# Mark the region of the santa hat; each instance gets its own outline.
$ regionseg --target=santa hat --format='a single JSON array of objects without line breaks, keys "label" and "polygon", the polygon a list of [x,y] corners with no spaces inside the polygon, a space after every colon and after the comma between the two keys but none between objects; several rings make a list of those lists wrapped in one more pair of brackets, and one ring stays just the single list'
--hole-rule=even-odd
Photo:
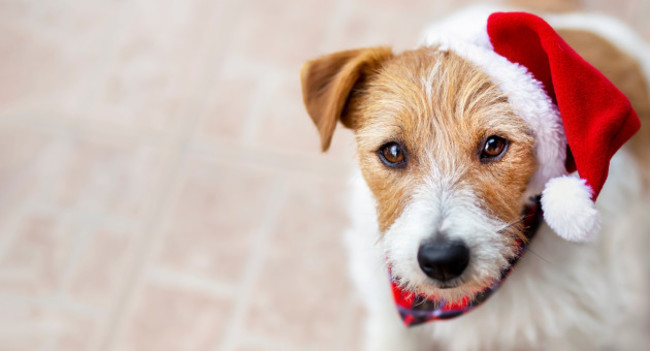
[{"label": "santa hat", "polygon": [[486,13],[486,9],[475,9],[456,15],[427,31],[424,44],[437,46],[442,50],[451,50],[478,66],[489,75],[507,96],[515,112],[525,120],[536,135],[535,150],[538,166],[528,189],[530,195],[542,193],[541,200],[545,221],[562,238],[572,241],[583,241],[600,231],[600,216],[594,204],[606,180],[611,157],[640,127],[640,122],[628,99],[601,73],[583,59],[541,18],[531,14],[519,12]]}]

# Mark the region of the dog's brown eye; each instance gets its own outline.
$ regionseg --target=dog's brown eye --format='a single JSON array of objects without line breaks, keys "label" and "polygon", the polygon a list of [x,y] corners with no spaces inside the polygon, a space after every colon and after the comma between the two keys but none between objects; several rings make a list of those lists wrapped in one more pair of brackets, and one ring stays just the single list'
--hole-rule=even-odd
[{"label": "dog's brown eye", "polygon": [[397,168],[403,168],[406,164],[406,159],[405,152],[400,144],[393,142],[385,144],[380,148],[378,153],[381,160],[385,165],[390,167]]},{"label": "dog's brown eye", "polygon": [[483,146],[481,154],[480,159],[488,161],[492,159],[496,159],[502,155],[507,147],[508,141],[503,138],[494,135],[489,137],[488,137]]}]

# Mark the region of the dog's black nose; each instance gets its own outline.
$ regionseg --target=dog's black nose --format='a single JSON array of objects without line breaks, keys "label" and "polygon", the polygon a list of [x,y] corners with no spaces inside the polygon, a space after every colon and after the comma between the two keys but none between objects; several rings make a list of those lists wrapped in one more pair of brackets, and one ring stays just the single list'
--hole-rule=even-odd
[{"label": "dog's black nose", "polygon": [[459,241],[448,242],[430,241],[422,244],[419,249],[417,257],[419,265],[424,273],[428,276],[442,282],[450,280],[461,275],[468,265],[470,256],[469,250],[463,242]]}]

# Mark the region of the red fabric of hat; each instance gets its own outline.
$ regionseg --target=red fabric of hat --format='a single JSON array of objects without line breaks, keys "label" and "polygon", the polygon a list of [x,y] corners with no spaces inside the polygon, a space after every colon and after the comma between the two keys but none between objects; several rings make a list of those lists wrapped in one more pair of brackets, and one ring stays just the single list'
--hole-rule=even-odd
[{"label": "red fabric of hat", "polygon": [[[525,66],[544,86],[548,94],[558,106],[564,127],[568,144],[580,177],[585,180],[592,190],[592,200],[595,201],[607,177],[610,159],[615,153],[640,127],[640,121],[626,96],[600,72],[576,53],[544,20],[532,14],[517,12],[493,13],[488,19],[487,31],[495,52],[513,62]],[[567,170],[571,173],[573,167],[569,165]]]}]

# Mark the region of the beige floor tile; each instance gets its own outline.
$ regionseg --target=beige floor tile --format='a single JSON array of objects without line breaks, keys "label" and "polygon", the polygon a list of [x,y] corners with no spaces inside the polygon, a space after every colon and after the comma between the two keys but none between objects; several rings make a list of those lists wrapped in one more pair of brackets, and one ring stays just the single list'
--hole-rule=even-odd
[{"label": "beige floor tile", "polygon": [[207,77],[208,83],[204,93],[206,100],[204,108],[200,113],[200,118],[194,130],[192,139],[193,143],[204,148],[215,148],[217,143],[222,142],[232,145],[239,145],[244,143],[250,138],[248,130],[257,128],[252,122],[261,114],[265,113],[268,103],[264,97],[269,95],[268,91],[272,80],[264,72],[265,68],[253,67],[247,62],[235,57],[229,52],[223,52],[219,69],[214,72],[211,77]]},{"label": "beige floor tile", "polygon": [[267,173],[248,169],[229,168],[203,157],[191,156],[183,169],[180,184],[180,191],[168,216],[168,223],[165,227],[161,248],[155,260],[156,264],[178,271],[185,272],[223,283],[237,283],[241,277],[254,232],[258,231],[267,206],[273,200],[269,198],[274,183],[273,176]]},{"label": "beige floor tile", "polygon": [[294,345],[278,342],[278,341],[259,336],[252,333],[247,333],[240,342],[234,350],[237,351],[262,351],[260,350],[269,351],[293,351],[304,350],[304,348],[297,347]]},{"label": "beige floor tile", "polygon": [[147,211],[160,190],[160,182],[164,180],[168,156],[162,146],[145,141],[133,143],[129,140],[111,139],[83,138],[67,144],[65,167],[61,173],[61,182],[55,193],[57,204],[65,208],[81,208],[85,211],[117,215],[139,220]]},{"label": "beige floor tile", "polygon": [[291,188],[284,207],[279,217],[279,224],[273,234],[263,269],[260,274],[246,322],[246,329],[260,335],[264,335],[299,348],[314,347],[321,349],[338,349],[342,331],[338,327],[351,311],[340,309],[346,305],[350,295],[350,291],[341,234],[347,220],[342,208],[344,191],[339,183],[301,180],[291,180]]},{"label": "beige floor tile", "polygon": [[134,228],[122,228],[109,225],[104,225],[95,228],[89,233],[90,237],[79,256],[71,274],[68,285],[66,289],[68,294],[72,299],[97,309],[105,315],[110,315],[110,309],[114,307],[119,293],[124,286],[132,262],[134,243],[140,235]]},{"label": "beige floor tile", "polygon": [[257,122],[252,137],[255,145],[284,149],[291,152],[309,152],[318,151],[320,146],[319,135],[314,125],[308,116],[302,103],[300,82],[298,72],[293,76],[280,80],[277,85],[272,87],[269,92],[270,96],[267,100],[269,104],[263,111],[262,115]]},{"label": "beige floor tile", "polygon": [[184,125],[194,120],[194,116],[189,116],[184,112],[194,104],[202,102],[194,95],[201,92],[196,86],[200,81],[202,68],[208,65],[205,48],[210,34],[216,3],[211,1],[169,1],[139,0],[129,3],[129,16],[122,28],[116,28],[121,34],[107,70],[95,93],[90,99],[88,111],[83,122],[106,128],[129,131],[142,134],[175,135],[182,133]]},{"label": "beige floor tile", "polygon": [[144,140],[140,141],[96,135],[71,137],[69,132],[17,126],[0,125],[0,136],[4,136],[1,143],[7,146],[0,154],[4,165],[0,174],[0,191],[4,191],[0,204],[9,207],[3,214],[8,215],[19,206],[33,206],[54,208],[101,215],[115,215],[137,220],[141,218],[151,205],[152,197],[156,196],[163,177],[168,157],[162,146]]},{"label": "beige floor tile", "polygon": [[261,60],[280,67],[295,68],[315,52],[327,33],[328,27],[328,19],[335,15],[336,2],[321,0],[310,0],[306,1],[294,0],[282,2],[255,0],[250,2],[243,10],[245,14],[233,29],[233,37],[231,50],[242,56]]},{"label": "beige floor tile", "polygon": [[6,208],[11,207],[15,207],[16,203],[28,196],[31,187],[29,179],[34,172],[35,166],[35,162],[43,154],[43,150],[54,143],[54,137],[43,134],[26,127],[13,127],[0,125],[0,207],[1,213],[7,213]]},{"label": "beige floor tile", "polygon": [[3,2],[0,14],[0,32],[4,33],[0,38],[0,53],[2,60],[0,67],[0,113],[20,111],[27,112],[47,112],[53,117],[53,113],[67,115],[76,113],[88,97],[89,87],[101,76],[107,44],[111,44],[113,28],[119,20],[122,4],[118,2],[76,2]]},{"label": "beige floor tile", "polygon": [[359,0],[354,3],[365,8],[374,8],[383,11],[391,12],[395,14],[395,18],[401,19],[406,18],[402,15],[406,13],[411,13],[426,12],[436,6],[436,2],[427,0],[409,0],[397,2],[389,0]]},{"label": "beige floor tile", "polygon": [[134,308],[126,322],[126,332],[123,339],[112,349],[123,351],[139,350],[173,351],[182,350],[203,351],[215,350],[216,346],[222,335],[223,329],[228,322],[226,318],[233,302],[226,299],[214,297],[195,291],[191,291],[165,286],[146,284],[138,294]]},{"label": "beige floor tile", "polygon": [[53,350],[60,351],[84,351],[89,350],[90,341],[96,330],[96,323],[93,319],[57,309],[58,308],[26,304],[22,302],[8,301],[0,299],[0,308],[2,312],[2,318],[0,318],[0,346],[1,350],[14,351]]},{"label": "beige floor tile", "polygon": [[203,115],[197,127],[197,134],[196,138],[199,143],[205,144],[217,139],[222,139],[229,142],[241,143],[249,113],[253,108],[253,104],[249,103],[254,100],[257,86],[260,84],[259,79],[239,76],[240,77],[230,77],[221,79],[217,88],[208,92],[210,104],[206,111]]},{"label": "beige floor tile", "polygon": [[62,292],[70,292],[77,302],[108,312],[126,275],[126,258],[142,231],[135,228],[142,228],[159,196],[161,179],[165,175],[166,158],[156,145],[144,141],[140,142],[96,135],[72,137],[69,131],[1,124],[0,135],[2,150],[0,154],[0,191],[2,195],[0,201],[0,292],[29,297],[50,298]]},{"label": "beige floor tile", "polygon": [[5,226],[0,231],[7,241],[5,251],[0,253],[0,291],[25,296],[50,296],[54,294],[61,283],[65,273],[69,257],[79,233],[79,227],[69,222],[47,213],[28,213],[15,220],[12,226],[10,221],[4,222]]},{"label": "beige floor tile", "polygon": [[230,56],[225,59],[219,78],[208,91],[213,98],[209,106],[203,114],[194,131],[191,141],[192,148],[227,161],[241,161],[267,165],[274,169],[339,169],[338,174],[346,174],[345,170],[350,166],[354,149],[351,131],[339,126],[335,132],[330,150],[324,156],[320,150],[320,142],[317,130],[303,106],[299,81],[299,71],[281,70],[271,74],[257,74],[264,69],[256,64],[252,68]]},{"label": "beige floor tile", "polygon": [[435,2],[430,2],[416,11],[411,12],[400,6],[396,6],[398,2],[392,4],[385,2],[378,4],[369,1],[357,3],[350,3],[350,8],[346,15],[341,17],[328,33],[328,39],[320,54],[362,47],[383,46],[392,46],[396,52],[414,48],[418,42],[420,33],[426,23],[438,15],[435,8]]},{"label": "beige floor tile", "polygon": [[93,338],[100,323],[90,319],[81,317],[76,314],[69,314],[55,317],[60,325],[58,328],[58,335],[55,336],[52,342],[51,350],[56,351],[87,351],[92,349],[91,347]]}]

